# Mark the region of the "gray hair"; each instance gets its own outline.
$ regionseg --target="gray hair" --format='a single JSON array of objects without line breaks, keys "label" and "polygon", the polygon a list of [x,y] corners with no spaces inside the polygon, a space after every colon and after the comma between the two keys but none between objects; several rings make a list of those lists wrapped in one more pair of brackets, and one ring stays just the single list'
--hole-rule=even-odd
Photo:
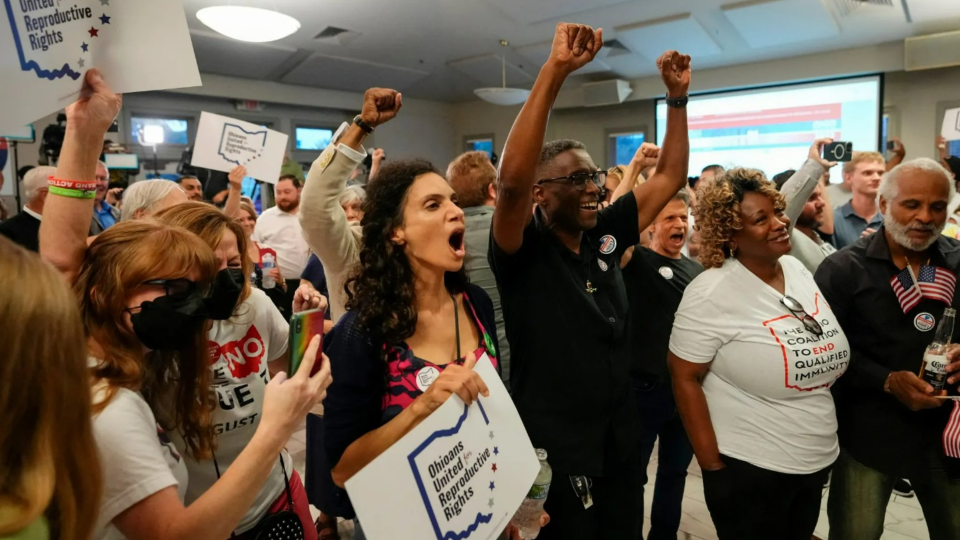
[{"label": "gray hair", "polygon": [[108,178],[109,178],[110,172],[110,170],[106,163],[103,161],[98,161],[98,164],[104,168],[106,170]]},{"label": "gray hair", "polygon": [[176,182],[160,179],[139,181],[134,183],[124,191],[121,212],[121,221],[126,221],[134,219],[134,214],[137,210],[152,211],[154,207],[175,189],[180,189]]},{"label": "gray hair", "polygon": [[43,188],[47,186],[48,178],[55,175],[56,171],[56,167],[40,166],[32,169],[25,174],[23,181],[23,185],[25,200],[29,203],[34,202]]},{"label": "gray hair", "polygon": [[886,173],[882,176],[878,191],[878,200],[880,196],[889,203],[898,196],[899,188],[899,182],[902,175],[908,171],[922,171],[937,174],[943,177],[944,182],[948,188],[948,193],[947,200],[952,199],[956,192],[956,190],[951,173],[940,164],[933,159],[922,157],[903,162]]},{"label": "gray hair", "polygon": [[346,187],[339,197],[339,203],[342,207],[355,201],[359,201],[362,204],[366,199],[365,189],[358,185],[353,185]]}]

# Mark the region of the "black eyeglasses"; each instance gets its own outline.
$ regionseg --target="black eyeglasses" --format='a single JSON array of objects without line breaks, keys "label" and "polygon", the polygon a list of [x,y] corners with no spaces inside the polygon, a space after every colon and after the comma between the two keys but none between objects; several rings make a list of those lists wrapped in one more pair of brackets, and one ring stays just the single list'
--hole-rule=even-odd
[{"label": "black eyeglasses", "polygon": [[801,321],[805,329],[818,336],[823,336],[823,329],[817,320],[804,310],[803,306],[796,300],[790,296],[786,295],[780,299],[780,303],[786,307],[793,315]]},{"label": "black eyeglasses", "polygon": [[182,278],[174,279],[162,279],[150,280],[143,282],[144,285],[163,286],[166,295],[185,295],[197,291],[199,287],[196,283],[188,279]]},{"label": "black eyeglasses", "polygon": [[598,170],[590,172],[582,172],[562,177],[538,180],[537,185],[550,182],[568,182],[574,186],[578,191],[582,191],[586,189],[587,185],[591,182],[599,188],[604,185],[607,172],[602,170]]}]

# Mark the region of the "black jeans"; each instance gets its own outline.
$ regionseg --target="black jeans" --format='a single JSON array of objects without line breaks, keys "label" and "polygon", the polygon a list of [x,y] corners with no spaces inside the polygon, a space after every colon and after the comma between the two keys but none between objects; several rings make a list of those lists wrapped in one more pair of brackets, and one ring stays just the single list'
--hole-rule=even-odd
[{"label": "black jeans", "polygon": [[[541,530],[537,540],[603,540],[636,538],[642,526],[642,519],[635,510],[642,505],[640,485],[640,476],[636,451],[627,459],[615,457],[611,451],[605,461],[604,476],[592,478],[591,492],[594,504],[590,509],[584,509],[582,502],[574,490],[569,477],[571,472],[554,469],[551,486],[544,509],[551,516],[551,523]],[[607,448],[613,448],[613,444],[609,443]]]},{"label": "black jeans", "polygon": [[[649,377],[634,377],[633,385],[641,420],[641,476],[642,486],[646,486],[648,479],[647,470],[655,443],[659,437],[658,461],[651,515],[651,527],[647,540],[676,540],[681,517],[682,502],[688,468],[693,456],[693,450],[678,411],[669,378]],[[644,509],[641,498],[639,510],[642,524]],[[642,529],[636,538],[642,540]],[[641,497],[645,488],[641,487]]]},{"label": "black jeans", "polygon": [[811,474],[788,474],[772,471],[726,456],[720,456],[726,467],[718,471],[703,471],[703,482],[706,501],[720,540],[810,540],[818,522],[823,486],[829,473],[830,467]]}]

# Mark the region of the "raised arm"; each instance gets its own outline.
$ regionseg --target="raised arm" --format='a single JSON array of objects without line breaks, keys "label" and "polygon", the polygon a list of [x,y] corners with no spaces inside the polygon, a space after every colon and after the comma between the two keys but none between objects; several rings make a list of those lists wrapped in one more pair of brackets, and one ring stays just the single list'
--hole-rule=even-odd
[{"label": "raised arm", "polygon": [[644,142],[637,150],[626,170],[622,180],[612,195],[611,199],[611,203],[615,201],[627,193],[633,190],[640,184],[646,181],[640,172],[648,167],[655,167],[658,161],[660,149],[655,144]]},{"label": "raised arm", "polygon": [[229,189],[225,205],[223,209],[224,214],[231,218],[239,218],[241,209],[240,205],[241,201],[241,192],[242,182],[247,173],[245,167],[241,166],[237,166],[228,174]]},{"label": "raised arm", "polygon": [[888,171],[900,164],[905,159],[905,148],[899,138],[894,137],[890,137],[889,140],[894,143],[894,148],[891,150],[894,152],[894,156],[889,159],[886,163],[886,170]]},{"label": "raised arm", "polygon": [[[66,109],[67,123],[64,141],[56,172],[56,179],[81,182],[94,182],[97,164],[102,150],[104,135],[121,109],[122,97],[112,92],[98,70],[92,69],[86,73],[80,98]],[[51,191],[46,201],[39,234],[40,252],[42,257],[57,268],[70,283],[74,280],[82,263],[87,247],[87,238],[93,213],[94,199],[80,198],[58,195]]]},{"label": "raised arm", "polygon": [[[329,272],[340,272],[359,259],[359,247],[349,230],[346,214],[339,202],[339,197],[346,187],[347,179],[363,158],[363,142],[368,134],[353,122],[337,142],[335,149],[326,149],[310,169],[302,194],[302,202],[299,216],[305,240]],[[360,116],[363,122],[375,128],[395,117],[402,105],[402,96],[394,90],[378,88],[373,88],[366,91]]]},{"label": "raised arm", "polygon": [[[677,107],[667,106],[667,128],[663,144],[661,147],[656,172],[644,183],[635,188],[634,192],[638,207],[638,223],[640,230],[646,229],[664,207],[686,183],[689,160],[689,143],[686,106]],[[667,88],[667,98],[681,98],[687,96],[691,75],[690,57],[674,51],[666,51],[657,62],[663,81]]]},{"label": "raised arm", "polygon": [[500,161],[497,201],[493,218],[493,237],[500,249],[509,254],[517,252],[521,247],[524,229],[531,218],[532,188],[536,180],[536,173],[549,115],[563,82],[573,72],[591,61],[602,46],[602,28],[595,31],[589,26],[563,23],[557,25],[550,57],[541,69],[531,92],[515,121],[508,136]]},{"label": "raised arm", "polygon": [[780,190],[786,201],[786,208],[785,215],[790,219],[790,230],[792,230],[798,217],[800,216],[807,201],[816,188],[820,178],[827,169],[836,165],[838,163],[829,161],[821,157],[822,146],[833,141],[829,138],[815,140],[809,150],[807,161],[785,182]]}]

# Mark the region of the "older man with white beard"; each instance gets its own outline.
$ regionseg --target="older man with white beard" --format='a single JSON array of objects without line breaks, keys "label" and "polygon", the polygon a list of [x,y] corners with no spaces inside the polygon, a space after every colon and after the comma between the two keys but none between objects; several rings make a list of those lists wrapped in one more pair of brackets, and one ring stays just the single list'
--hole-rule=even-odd
[{"label": "older man with white beard", "polygon": [[848,374],[833,388],[839,425],[840,459],[835,463],[828,504],[830,540],[878,540],[882,535],[885,509],[897,478],[910,479],[924,513],[931,540],[956,540],[960,535],[960,483],[952,482],[947,473],[951,460],[946,458],[943,444],[950,408],[934,396],[934,389],[917,376],[924,354],[947,307],[960,308],[960,302],[953,293],[960,264],[960,241],[940,235],[947,221],[947,204],[955,190],[950,174],[934,160],[923,158],[902,163],[884,175],[879,188],[879,206],[884,221],[877,234],[865,237],[824,260],[814,277],[846,334],[851,348]]}]

